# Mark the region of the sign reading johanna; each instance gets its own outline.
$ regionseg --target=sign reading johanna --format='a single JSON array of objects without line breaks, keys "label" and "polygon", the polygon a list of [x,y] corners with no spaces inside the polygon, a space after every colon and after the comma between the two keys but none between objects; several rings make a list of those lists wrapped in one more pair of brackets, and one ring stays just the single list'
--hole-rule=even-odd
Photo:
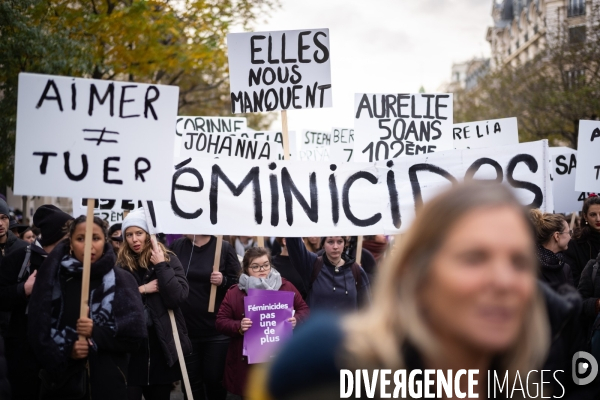
[{"label": "sign reading johanna", "polygon": [[324,236],[340,234],[363,235],[398,232],[406,229],[414,217],[416,209],[449,185],[465,179],[485,180],[505,183],[512,187],[522,204],[553,212],[552,188],[550,181],[550,163],[547,140],[491,149],[456,150],[397,159],[375,163],[312,163],[288,161],[254,161],[234,159],[220,160],[196,158],[180,159],[174,169],[169,202],[154,202],[156,214],[164,233],[215,234],[228,234],[258,236]]},{"label": "sign reading johanna", "polygon": [[224,134],[233,134],[241,132],[245,132],[248,130],[247,123],[247,119],[242,117],[222,117],[214,116],[210,117],[202,116],[180,116],[177,118],[175,144],[174,148],[175,152],[175,156],[179,156],[180,152],[182,138],[188,132]]},{"label": "sign reading johanna", "polygon": [[454,149],[452,134],[453,116],[453,94],[355,94],[355,149],[353,157],[354,161],[364,161],[371,162],[397,158],[403,156],[411,156]]},{"label": "sign reading johanna", "polygon": [[156,188],[169,187],[171,179],[170,173],[174,142],[171,133],[175,127],[179,91],[177,87],[136,83],[99,80],[21,73],[19,77],[15,173],[14,193],[21,195],[31,195],[104,198],[108,194],[117,198],[149,198],[157,200],[168,200],[169,193]]},{"label": "sign reading johanna", "polygon": [[232,113],[262,112],[292,109],[332,107],[329,36],[329,29],[318,29],[316,30],[295,30],[266,32],[230,33],[227,37],[230,74]]}]

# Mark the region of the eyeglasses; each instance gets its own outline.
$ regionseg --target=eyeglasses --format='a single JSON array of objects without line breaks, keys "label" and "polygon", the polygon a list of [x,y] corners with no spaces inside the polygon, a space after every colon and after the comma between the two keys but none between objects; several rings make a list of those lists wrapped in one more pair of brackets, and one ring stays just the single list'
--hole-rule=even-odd
[{"label": "eyeglasses", "polygon": [[267,271],[271,269],[271,266],[269,262],[266,263],[262,265],[258,265],[256,264],[250,265],[250,269],[255,272],[258,271]]},{"label": "eyeglasses", "polygon": [[573,230],[571,230],[567,231],[559,232],[559,234],[567,233],[571,236],[573,236]]}]

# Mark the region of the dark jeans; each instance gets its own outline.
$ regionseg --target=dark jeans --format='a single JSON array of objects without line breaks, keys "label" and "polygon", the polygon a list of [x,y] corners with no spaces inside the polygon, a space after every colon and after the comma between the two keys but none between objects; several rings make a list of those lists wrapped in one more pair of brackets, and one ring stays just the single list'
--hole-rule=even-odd
[{"label": "dark jeans", "polygon": [[145,400],[169,400],[172,388],[172,384],[165,385],[136,386],[130,386],[127,388],[128,392],[128,400],[141,400],[143,395]]},{"label": "dark jeans", "polygon": [[[229,342],[229,338],[223,336],[202,338],[190,338],[192,343],[193,353],[185,357],[186,365],[194,400],[225,400],[227,395],[226,390],[223,385],[223,380],[226,358]],[[187,396],[183,397],[187,400]]]}]

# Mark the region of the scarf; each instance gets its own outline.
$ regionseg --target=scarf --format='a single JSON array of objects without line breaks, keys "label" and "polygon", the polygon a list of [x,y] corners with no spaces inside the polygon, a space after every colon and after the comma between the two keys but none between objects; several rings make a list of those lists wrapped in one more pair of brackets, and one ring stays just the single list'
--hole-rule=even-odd
[{"label": "scarf", "polygon": [[538,259],[540,263],[543,268],[557,269],[562,268],[564,263],[563,258],[563,253],[555,253],[545,248],[541,245],[537,244],[537,253]]},{"label": "scarf", "polygon": [[245,245],[237,238],[235,241],[235,247],[236,253],[243,257],[246,251],[247,250],[252,247],[256,247],[256,244],[255,244],[253,239],[249,239],[248,243]]},{"label": "scarf", "polygon": [[[64,278],[79,277],[82,275],[83,267],[82,263],[68,254],[63,256],[58,270],[60,278],[56,280],[52,289],[51,306],[51,337],[62,352],[71,346],[74,342],[78,340],[78,336],[75,327],[67,326],[62,317],[64,310],[64,297],[62,291],[61,282]],[[116,290],[114,269],[111,268],[107,271],[103,271],[99,274],[93,274],[102,276],[102,283],[95,289],[90,292],[90,297],[89,301],[90,309],[90,316],[93,321],[94,325],[107,327],[116,333],[116,328],[115,319],[113,311],[113,302]]]},{"label": "scarf", "polygon": [[238,288],[243,291],[247,293],[248,289],[276,290],[279,290],[282,284],[282,280],[281,276],[279,272],[272,268],[270,274],[265,278],[260,278],[252,277],[246,274],[242,274],[239,279]]}]

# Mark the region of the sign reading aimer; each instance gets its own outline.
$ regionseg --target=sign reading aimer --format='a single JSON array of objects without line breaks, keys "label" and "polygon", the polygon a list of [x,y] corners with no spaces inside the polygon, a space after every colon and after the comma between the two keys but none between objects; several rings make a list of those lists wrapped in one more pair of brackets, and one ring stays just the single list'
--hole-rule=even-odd
[{"label": "sign reading aimer", "polygon": [[156,189],[170,187],[173,149],[174,142],[172,136],[176,121],[179,88],[170,86],[153,85],[130,82],[121,82],[21,73],[19,77],[15,173],[14,193],[21,195],[35,195],[94,198],[104,198],[108,194],[117,198],[145,198],[157,200],[169,200],[169,191]]},{"label": "sign reading aimer", "polygon": [[329,29],[318,29],[316,30],[300,30],[242,33],[232,33],[227,36],[230,73],[232,113],[262,112],[292,109],[332,107],[329,37]]}]

